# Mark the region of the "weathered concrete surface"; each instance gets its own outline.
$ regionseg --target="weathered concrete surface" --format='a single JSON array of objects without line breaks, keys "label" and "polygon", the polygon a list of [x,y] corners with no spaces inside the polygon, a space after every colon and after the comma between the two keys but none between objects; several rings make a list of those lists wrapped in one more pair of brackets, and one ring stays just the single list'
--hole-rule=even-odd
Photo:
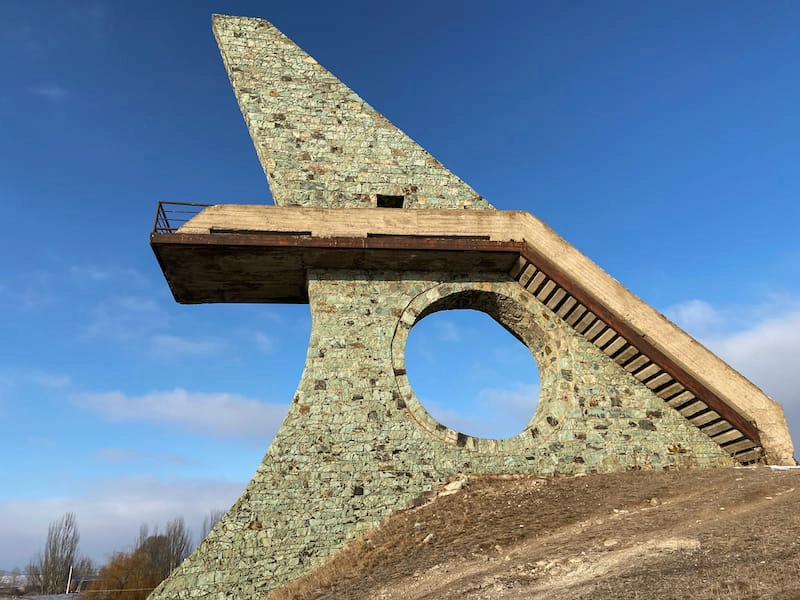
[{"label": "weathered concrete surface", "polygon": [[[304,373],[288,415],[257,472],[240,499],[190,558],[153,594],[151,598],[257,598],[330,556],[352,537],[459,473],[580,472],[726,466],[735,464],[721,448],[581,336],[508,277],[476,274],[470,281],[451,281],[451,274],[425,275],[329,271],[309,273],[312,332]],[[519,435],[507,440],[483,440],[461,435],[435,422],[416,398],[403,371],[405,339],[413,323],[433,311],[467,305],[486,311],[527,344],[540,368],[541,394],[535,416]]]}]

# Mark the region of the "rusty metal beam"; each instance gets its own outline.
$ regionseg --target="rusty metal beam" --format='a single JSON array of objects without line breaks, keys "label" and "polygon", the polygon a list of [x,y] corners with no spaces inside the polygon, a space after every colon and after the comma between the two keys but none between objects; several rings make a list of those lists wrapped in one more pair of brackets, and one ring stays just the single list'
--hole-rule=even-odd
[{"label": "rusty metal beam", "polygon": [[238,246],[261,247],[265,249],[276,248],[315,248],[371,250],[442,251],[512,252],[518,255],[525,246],[525,242],[511,241],[498,241],[475,236],[433,236],[417,235],[369,234],[365,237],[314,237],[306,232],[272,232],[268,231],[248,232],[226,232],[203,234],[163,233],[152,233],[150,237],[151,247],[183,245],[234,247]]}]

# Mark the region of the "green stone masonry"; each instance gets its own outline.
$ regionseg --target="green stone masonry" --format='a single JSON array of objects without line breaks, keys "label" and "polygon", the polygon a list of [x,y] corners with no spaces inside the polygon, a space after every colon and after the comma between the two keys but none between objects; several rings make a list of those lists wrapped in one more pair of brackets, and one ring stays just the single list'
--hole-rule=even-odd
[{"label": "green stone masonry", "polygon": [[[449,479],[464,473],[574,473],[617,470],[731,466],[734,462],[722,449],[512,280],[492,275],[455,279],[448,273],[419,275],[392,273],[326,271],[310,273],[309,290],[313,326],[304,373],[284,423],[243,495],[197,550],[150,598],[262,598],[267,592],[320,564],[359,533],[376,525],[390,513],[406,508]],[[419,319],[435,311],[468,306],[488,313],[530,349],[540,369],[541,393],[535,415],[518,436],[507,440],[485,440],[462,435],[434,421],[409,386],[404,367],[404,349],[409,330]]]},{"label": "green stone masonry", "polygon": [[490,204],[404,133],[374,109],[271,24],[264,20],[216,15],[213,22],[214,31],[238,101],[269,183],[275,203],[280,206],[359,207],[391,206],[409,208],[492,209]]}]

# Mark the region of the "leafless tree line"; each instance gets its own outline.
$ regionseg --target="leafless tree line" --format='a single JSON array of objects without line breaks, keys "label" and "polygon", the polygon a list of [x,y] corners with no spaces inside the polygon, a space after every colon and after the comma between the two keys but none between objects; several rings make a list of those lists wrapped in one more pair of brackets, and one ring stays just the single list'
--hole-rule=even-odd
[{"label": "leafless tree line", "polygon": [[30,562],[26,568],[28,586],[43,594],[65,593],[70,573],[78,577],[89,574],[94,570],[91,559],[84,557],[78,558],[78,547],[80,538],[74,513],[68,512],[61,519],[50,523],[45,547]]},{"label": "leafless tree line", "polygon": [[[74,513],[68,512],[60,519],[50,523],[45,547],[30,561],[25,572],[29,589],[42,594],[57,594],[66,592],[70,574],[75,581],[97,574],[97,578],[90,588],[96,591],[92,598],[112,600],[118,597],[133,600],[139,597],[143,598],[175,569],[193,550],[192,536],[181,516],[169,522],[162,534],[156,526],[151,532],[147,524],[140,527],[139,534],[130,551],[115,553],[109,562],[98,571],[88,557],[79,557],[78,550],[80,538]],[[213,510],[204,519],[201,531],[202,540],[225,513],[220,510]],[[137,595],[122,594],[121,590],[142,590]],[[112,590],[105,593],[99,590]]]}]

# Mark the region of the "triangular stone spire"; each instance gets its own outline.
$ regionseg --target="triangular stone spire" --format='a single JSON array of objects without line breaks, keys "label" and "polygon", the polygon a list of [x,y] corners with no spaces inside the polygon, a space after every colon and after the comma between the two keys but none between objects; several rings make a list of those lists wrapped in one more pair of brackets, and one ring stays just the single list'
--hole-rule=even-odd
[{"label": "triangular stone spire", "polygon": [[385,205],[413,208],[492,209],[491,205],[460,179],[268,22],[260,19],[214,15],[213,27],[226,68],[277,205],[334,208],[363,208]]}]

